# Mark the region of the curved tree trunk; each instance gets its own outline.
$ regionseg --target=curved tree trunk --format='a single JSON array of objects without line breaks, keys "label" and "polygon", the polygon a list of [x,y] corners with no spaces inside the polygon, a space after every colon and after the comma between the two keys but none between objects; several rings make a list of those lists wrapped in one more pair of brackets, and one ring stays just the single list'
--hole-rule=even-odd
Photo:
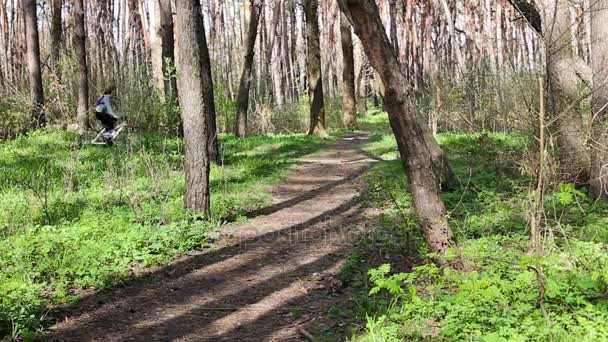
[{"label": "curved tree trunk", "polygon": [[591,39],[593,43],[591,47],[593,86],[595,90],[593,102],[594,114],[591,150],[591,171],[589,195],[595,199],[601,198],[608,199],[608,108],[608,57],[608,0],[595,0],[594,4],[591,11],[592,28]]},{"label": "curved tree trunk", "polygon": [[244,65],[240,81],[237,102],[237,106],[235,122],[234,133],[237,137],[244,137],[247,133],[247,116],[249,101],[249,94],[251,82],[251,74],[255,51],[255,44],[260,16],[262,3],[255,0],[250,0],[250,13],[245,55],[244,60]]},{"label": "curved tree trunk", "polygon": [[208,217],[210,213],[209,177],[210,165],[208,150],[209,137],[208,118],[208,92],[211,86],[208,82],[206,66],[203,62],[205,51],[204,27],[199,0],[176,0],[177,17],[176,22],[176,28],[178,32],[178,46],[179,62],[177,66],[177,78],[184,130],[186,189],[184,199],[186,208]]},{"label": "curved tree trunk", "polygon": [[83,0],[75,0],[73,12],[74,18],[74,44],[79,66],[78,98],[77,101],[77,118],[78,130],[80,134],[84,134],[89,127],[88,113],[89,107],[88,103],[89,97],[88,70],[86,50],[85,20],[85,16],[83,4]]},{"label": "curved tree trunk", "polygon": [[27,49],[27,56],[31,96],[33,108],[32,107],[33,128],[42,127],[46,122],[46,118],[43,111],[44,100],[40,59],[39,34],[38,32],[36,0],[23,0],[23,9],[25,20],[26,41]]},{"label": "curved tree trunk", "polygon": [[319,28],[318,21],[318,0],[305,0],[305,11],[308,49],[307,50],[308,58],[307,71],[309,88],[310,106],[310,124],[308,134],[317,134],[321,136],[327,136],[325,122],[325,118],[322,77],[321,65],[320,48]]},{"label": "curved tree trunk", "polygon": [[440,179],[432,155],[432,150],[418,117],[411,87],[401,69],[400,65],[382,24],[375,2],[362,0],[338,0],[342,11],[350,18],[356,33],[360,38],[370,62],[377,72],[384,86],[384,97],[390,120],[391,126],[398,144],[402,162],[409,180],[409,188],[414,200],[414,207],[421,221],[421,227],[425,235],[430,250],[437,253],[446,253],[449,248],[456,245],[454,237],[447,220],[446,211],[440,196]]},{"label": "curved tree trunk", "polygon": [[340,19],[341,37],[343,57],[343,85],[342,89],[343,95],[343,123],[345,128],[352,129],[356,127],[355,96],[355,85],[354,56],[352,39],[351,26],[346,17],[342,14]]}]

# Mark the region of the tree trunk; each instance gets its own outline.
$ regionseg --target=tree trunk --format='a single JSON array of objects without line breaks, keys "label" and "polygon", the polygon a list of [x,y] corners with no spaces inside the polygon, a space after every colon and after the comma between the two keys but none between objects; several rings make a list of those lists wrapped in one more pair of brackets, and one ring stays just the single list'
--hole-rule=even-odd
[{"label": "tree trunk", "polygon": [[318,19],[318,0],[305,0],[305,14],[306,20],[307,42],[308,45],[307,52],[308,61],[307,66],[307,74],[309,87],[310,115],[310,124],[308,134],[317,134],[321,136],[327,136],[325,122],[322,74],[321,67],[320,42]]},{"label": "tree trunk", "polygon": [[351,28],[350,23],[343,13],[340,20],[341,38],[343,57],[343,84],[342,88],[343,96],[343,126],[348,129],[353,129],[356,127],[355,96],[355,81],[354,58],[353,46]]},{"label": "tree trunk", "polygon": [[576,106],[572,106],[579,96],[578,87],[583,82],[590,85],[591,73],[590,69],[582,59],[574,55],[571,46],[571,24],[569,10],[569,2],[565,0],[542,0],[541,18],[542,17],[547,56],[548,81],[550,89],[550,104],[557,121],[558,143],[560,151],[560,170],[564,177],[570,181],[581,182],[588,180],[590,164],[590,158],[585,143],[587,135],[584,126],[581,113],[576,110]]},{"label": "tree trunk", "polygon": [[596,0],[592,6],[591,15],[591,40],[593,44],[591,47],[591,62],[593,78],[593,86],[595,90],[593,101],[594,114],[591,151],[591,155],[592,159],[589,196],[595,199],[601,198],[608,199],[608,109],[606,108],[608,105],[608,24],[608,0]]},{"label": "tree trunk", "polygon": [[454,47],[457,59],[458,64],[462,72],[464,73],[467,71],[467,67],[465,59],[460,46],[459,40],[457,35],[451,10],[447,0],[441,0],[441,3],[448,26],[448,32],[453,41],[455,45]]},{"label": "tree trunk", "polygon": [[153,82],[159,97],[164,98],[164,77],[163,68],[162,45],[162,33],[160,0],[152,0],[152,13],[153,13],[151,42],[150,49]]},{"label": "tree trunk", "polygon": [[201,62],[203,74],[203,86],[204,84],[203,92],[205,104],[204,110],[207,121],[208,154],[211,162],[218,162],[219,160],[217,132],[216,117],[216,112],[214,98],[213,79],[212,77],[210,57],[205,32],[204,25],[201,24],[202,35],[201,54]]},{"label": "tree trunk", "polygon": [[208,151],[209,138],[208,117],[208,92],[211,87],[207,75],[210,70],[205,70],[206,66],[203,62],[206,42],[200,4],[198,0],[176,0],[176,28],[178,32],[178,46],[179,62],[177,66],[177,78],[184,130],[186,190],[184,197],[185,207],[208,218],[210,214],[210,202],[209,181],[210,163]]},{"label": "tree trunk", "polygon": [[433,252],[443,254],[451,247],[456,245],[454,237],[447,220],[446,211],[440,196],[440,172],[437,168],[432,157],[433,153],[424,130],[419,121],[417,114],[411,87],[401,69],[400,65],[382,24],[375,2],[362,0],[339,0],[340,7],[352,22],[355,32],[361,40],[370,62],[378,73],[384,85],[384,101],[389,114],[391,126],[398,144],[402,162],[409,180],[409,188],[414,200],[414,207],[420,219],[422,229],[425,235],[429,248]]},{"label": "tree trunk", "polygon": [[359,49],[361,57],[361,62],[359,74],[357,83],[358,85],[358,98],[356,102],[357,107],[360,115],[367,115],[367,97],[369,93],[369,79],[368,75],[369,63],[362,48],[359,44],[360,48]]},{"label": "tree trunk", "polygon": [[244,59],[244,65],[240,81],[237,102],[237,107],[234,131],[234,134],[238,137],[244,137],[247,133],[247,114],[249,102],[249,93],[251,82],[251,74],[255,51],[255,45],[257,34],[257,30],[261,11],[262,3],[255,0],[250,0],[250,15],[246,46],[246,51]]},{"label": "tree trunk", "polygon": [[396,14],[396,10],[397,0],[389,0],[389,8],[390,28],[390,32],[391,42],[397,56],[399,55],[398,50],[399,52],[399,46],[397,38],[397,29]]},{"label": "tree trunk", "polygon": [[571,48],[572,28],[569,9],[570,1],[562,0],[540,0],[536,1],[538,8],[524,0],[511,0],[510,2],[521,12],[531,26],[544,37],[545,43],[550,107],[557,123],[555,128],[558,138],[560,166],[560,172],[563,178],[576,182],[583,182],[589,179],[591,163],[590,155],[585,146],[585,141],[587,136],[582,117],[573,104],[579,99],[578,88],[581,83],[591,85],[591,68],[579,57],[574,55]]},{"label": "tree trunk", "polygon": [[88,74],[88,70],[86,48],[85,21],[85,15],[84,11],[83,0],[75,0],[73,12],[74,18],[74,44],[79,66],[78,98],[77,101],[77,121],[79,133],[84,134],[89,127],[88,115],[89,105],[88,107],[89,95]]},{"label": "tree trunk", "polygon": [[46,122],[46,118],[43,111],[44,101],[41,66],[40,61],[40,56],[39,37],[37,21],[37,9],[35,0],[23,0],[23,8],[25,23],[27,54],[29,74],[29,79],[32,103],[33,107],[32,109],[33,127],[37,128],[43,126]]},{"label": "tree trunk", "polygon": [[51,13],[52,17],[51,22],[51,61],[56,64],[59,60],[60,50],[63,45],[62,40],[62,0],[51,0]]},{"label": "tree trunk", "polygon": [[173,15],[171,3],[171,0],[159,0],[160,10],[160,15],[162,50],[162,62],[164,79],[165,85],[164,83],[165,100],[177,98],[177,90],[176,79],[171,70],[175,67],[175,52]]}]

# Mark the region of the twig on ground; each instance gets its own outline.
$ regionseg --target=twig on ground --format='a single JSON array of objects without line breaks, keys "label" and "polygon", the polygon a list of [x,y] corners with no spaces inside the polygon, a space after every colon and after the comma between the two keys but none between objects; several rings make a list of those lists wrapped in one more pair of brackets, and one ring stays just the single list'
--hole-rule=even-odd
[{"label": "twig on ground", "polygon": [[299,329],[298,327],[298,332],[305,337],[308,341],[312,342],[316,342],[316,339],[309,333],[304,329],[300,327]]}]

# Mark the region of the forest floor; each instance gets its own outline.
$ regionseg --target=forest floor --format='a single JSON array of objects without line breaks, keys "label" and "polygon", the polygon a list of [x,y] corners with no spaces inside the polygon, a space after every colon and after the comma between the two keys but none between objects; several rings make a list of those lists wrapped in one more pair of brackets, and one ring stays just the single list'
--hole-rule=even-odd
[{"label": "forest floor", "polygon": [[60,321],[42,339],[49,341],[117,341],[138,340],[142,341],[167,340],[194,341],[204,340],[265,341],[304,340],[303,331],[317,335],[323,331],[334,333],[346,326],[332,317],[332,312],[341,312],[341,308],[353,305],[339,274],[358,237],[374,226],[369,218],[375,213],[361,205],[360,196],[365,186],[362,176],[375,160],[360,147],[369,139],[365,132],[346,135],[329,144],[323,151],[300,159],[285,182],[271,189],[272,204],[247,215],[251,218],[245,224],[224,226],[215,237],[217,241],[204,251],[179,259],[164,267],[156,269],[122,287],[99,291],[62,310]]}]

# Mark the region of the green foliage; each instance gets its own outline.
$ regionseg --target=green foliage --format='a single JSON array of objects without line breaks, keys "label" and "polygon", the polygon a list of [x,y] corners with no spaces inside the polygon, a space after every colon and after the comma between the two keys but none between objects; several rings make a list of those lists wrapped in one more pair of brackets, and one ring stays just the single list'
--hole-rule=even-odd
[{"label": "green foliage", "polygon": [[[443,133],[437,137],[462,182],[461,188],[442,194],[451,225],[458,239],[461,251],[473,270],[460,272],[437,268],[430,260],[437,256],[428,254],[416,218],[413,214],[401,163],[397,159],[375,163],[367,176],[368,186],[365,196],[368,204],[382,210],[376,221],[388,235],[374,234],[361,240],[361,247],[375,251],[389,250],[411,258],[413,252],[419,251],[418,266],[407,272],[392,272],[391,265],[378,263],[367,274],[371,283],[358,300],[361,320],[365,322],[365,329],[353,340],[368,341],[437,340],[454,341],[596,341],[608,339],[608,305],[606,301],[608,290],[608,205],[588,199],[584,191],[571,184],[560,184],[546,188],[545,201],[544,254],[541,259],[530,256],[527,218],[533,195],[532,178],[524,167],[531,143],[528,137],[515,134],[465,134]],[[376,133],[364,149],[374,157],[396,158],[396,146],[385,115],[363,117],[363,125]],[[545,287],[545,303],[549,317],[548,322],[537,307],[538,291],[535,268],[536,263],[542,264]],[[351,278],[356,279],[362,267],[348,270]],[[365,258],[358,264],[365,265]]]},{"label": "green foliage", "polygon": [[284,172],[298,157],[318,149],[324,143],[320,139],[300,134],[284,135],[254,136],[243,139],[226,136],[220,137],[222,165],[211,168],[212,210],[214,221],[206,222],[193,220],[183,209],[183,142],[178,138],[156,134],[128,135],[112,148],[83,145],[78,135],[56,130],[40,130],[0,145],[0,299],[0,335],[24,336],[44,322],[44,311],[48,304],[69,302],[76,299],[81,290],[109,286],[127,278],[135,269],[167,262],[177,254],[203,246],[206,242],[206,233],[216,228],[222,219],[239,217],[248,211],[270,204],[266,190],[270,184],[283,178]]},{"label": "green foliage", "polygon": [[[608,316],[608,306],[591,302],[590,297],[607,290],[605,284],[600,279],[607,268],[606,258],[594,264],[600,272],[577,266],[585,257],[577,252],[567,253],[544,260],[546,292],[545,298],[549,315],[549,324],[536,305],[538,294],[536,283],[536,275],[532,267],[535,261],[525,253],[527,240],[497,236],[466,241],[463,245],[465,256],[474,262],[476,270],[468,272],[454,272],[447,268],[442,273],[433,263],[417,267],[412,272],[391,274],[389,265],[370,270],[370,280],[375,284],[369,294],[387,291],[394,302],[381,316],[373,319],[373,328],[390,331],[390,337],[399,340],[417,340],[421,339],[446,340],[509,341],[515,340],[558,341],[593,341],[608,339],[608,327],[605,323]],[[368,335],[373,333],[368,326]]]}]

